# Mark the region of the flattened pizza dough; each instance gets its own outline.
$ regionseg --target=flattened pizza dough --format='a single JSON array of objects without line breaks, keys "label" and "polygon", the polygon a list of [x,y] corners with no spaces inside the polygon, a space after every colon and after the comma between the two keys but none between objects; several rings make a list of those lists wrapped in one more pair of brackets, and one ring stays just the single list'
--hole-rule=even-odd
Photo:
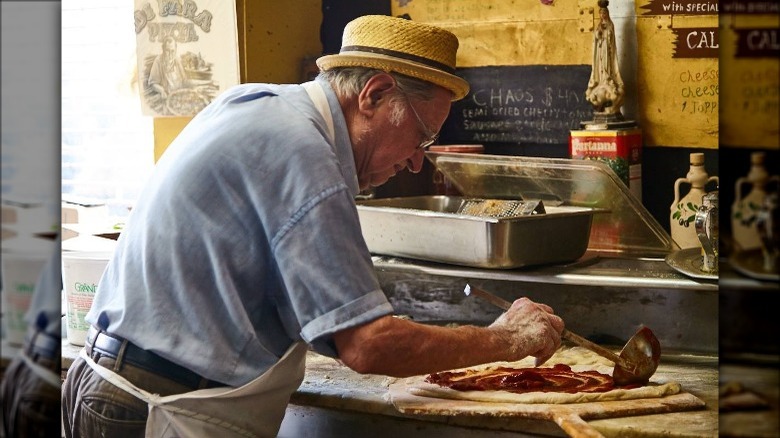
[{"label": "flattened pizza dough", "polygon": [[[648,398],[657,398],[679,393],[681,388],[678,382],[650,383],[645,386],[630,389],[618,388],[603,392],[578,392],[574,393],[558,392],[530,392],[518,393],[500,390],[457,390],[424,381],[427,376],[417,376],[406,380],[406,390],[413,395],[427,397],[489,402],[536,404],[563,404]],[[581,347],[561,348],[542,368],[551,368],[556,364],[569,365],[574,372],[596,371],[611,376],[613,364],[607,360]],[[533,368],[533,357],[515,362],[498,362],[454,371],[468,371],[470,376],[477,374],[488,374],[501,368]]]}]

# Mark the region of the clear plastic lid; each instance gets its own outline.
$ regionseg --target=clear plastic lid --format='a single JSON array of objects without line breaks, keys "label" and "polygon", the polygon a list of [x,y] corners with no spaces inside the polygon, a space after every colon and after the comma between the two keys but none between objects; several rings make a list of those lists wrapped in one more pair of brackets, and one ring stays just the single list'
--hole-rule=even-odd
[{"label": "clear plastic lid", "polygon": [[621,253],[644,256],[664,256],[677,248],[669,235],[610,168],[603,163],[591,160],[470,154],[460,154],[428,152],[425,156],[467,197],[507,199],[543,200],[544,204],[552,206],[561,205],[586,207],[608,210],[602,214],[594,215],[588,249],[592,251]]}]

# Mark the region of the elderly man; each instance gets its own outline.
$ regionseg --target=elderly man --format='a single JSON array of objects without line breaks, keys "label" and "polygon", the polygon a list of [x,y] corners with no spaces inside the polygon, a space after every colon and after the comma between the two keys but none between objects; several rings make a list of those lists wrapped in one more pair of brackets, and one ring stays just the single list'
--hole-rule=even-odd
[{"label": "elderly man", "polygon": [[290,397],[302,381],[306,349],[336,358],[359,373],[409,376],[489,362],[535,356],[543,363],[558,348],[564,323],[548,306],[522,298],[488,327],[434,327],[392,317],[393,310],[380,288],[361,230],[354,199],[361,190],[382,184],[402,169],[421,170],[425,148],[434,142],[452,103],[468,94],[468,83],[454,74],[458,40],[452,33],[433,26],[385,16],[362,16],[346,25],[340,53],[319,58],[320,76],[314,81],[300,85],[242,84],[226,91],[192,120],[165,152],[130,216],[86,318],[93,326],[80,357],[70,368],[62,393],[66,436],[275,436]]}]

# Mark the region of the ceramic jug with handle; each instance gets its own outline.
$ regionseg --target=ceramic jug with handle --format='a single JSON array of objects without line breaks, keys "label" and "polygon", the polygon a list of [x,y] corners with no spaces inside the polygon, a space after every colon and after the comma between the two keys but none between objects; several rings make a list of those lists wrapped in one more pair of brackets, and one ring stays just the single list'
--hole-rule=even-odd
[{"label": "ceramic jug with handle", "polygon": [[[701,246],[694,224],[695,218],[705,194],[705,185],[712,181],[719,182],[718,177],[709,175],[705,169],[703,153],[690,153],[690,168],[685,178],[678,178],[674,185],[674,201],[670,208],[670,228],[672,240],[682,249],[692,248]],[[690,189],[685,196],[680,195],[683,184],[690,185]]]},{"label": "ceramic jug with handle", "polygon": [[772,181],[780,181],[777,175],[770,177],[765,167],[765,152],[753,152],[751,156],[751,167],[747,175],[736,180],[735,187],[735,200],[731,208],[731,226],[736,251],[743,251],[761,248],[761,242],[756,225],[758,214],[762,208],[767,192],[767,185]]}]

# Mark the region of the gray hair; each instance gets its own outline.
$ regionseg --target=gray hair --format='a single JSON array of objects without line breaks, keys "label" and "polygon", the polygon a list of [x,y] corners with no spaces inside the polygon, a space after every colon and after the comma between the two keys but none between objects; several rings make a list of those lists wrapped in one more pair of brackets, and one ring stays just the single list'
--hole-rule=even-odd
[{"label": "gray hair", "polygon": [[433,98],[433,92],[435,85],[429,82],[393,72],[386,72],[382,70],[360,67],[339,67],[320,72],[316,78],[327,80],[334,89],[337,95],[347,98],[357,96],[371,77],[381,73],[388,73],[396,82],[399,92],[390,97],[391,111],[390,118],[392,123],[398,127],[406,114],[405,105],[400,105],[409,96],[424,100],[429,100]]},{"label": "gray hair", "polygon": [[345,97],[352,97],[357,96],[371,77],[381,73],[386,73],[393,77],[400,91],[405,94],[424,100],[429,100],[433,98],[433,92],[435,84],[393,72],[386,72],[382,70],[360,67],[339,67],[320,72],[318,77],[326,80],[331,84],[338,95]]}]

